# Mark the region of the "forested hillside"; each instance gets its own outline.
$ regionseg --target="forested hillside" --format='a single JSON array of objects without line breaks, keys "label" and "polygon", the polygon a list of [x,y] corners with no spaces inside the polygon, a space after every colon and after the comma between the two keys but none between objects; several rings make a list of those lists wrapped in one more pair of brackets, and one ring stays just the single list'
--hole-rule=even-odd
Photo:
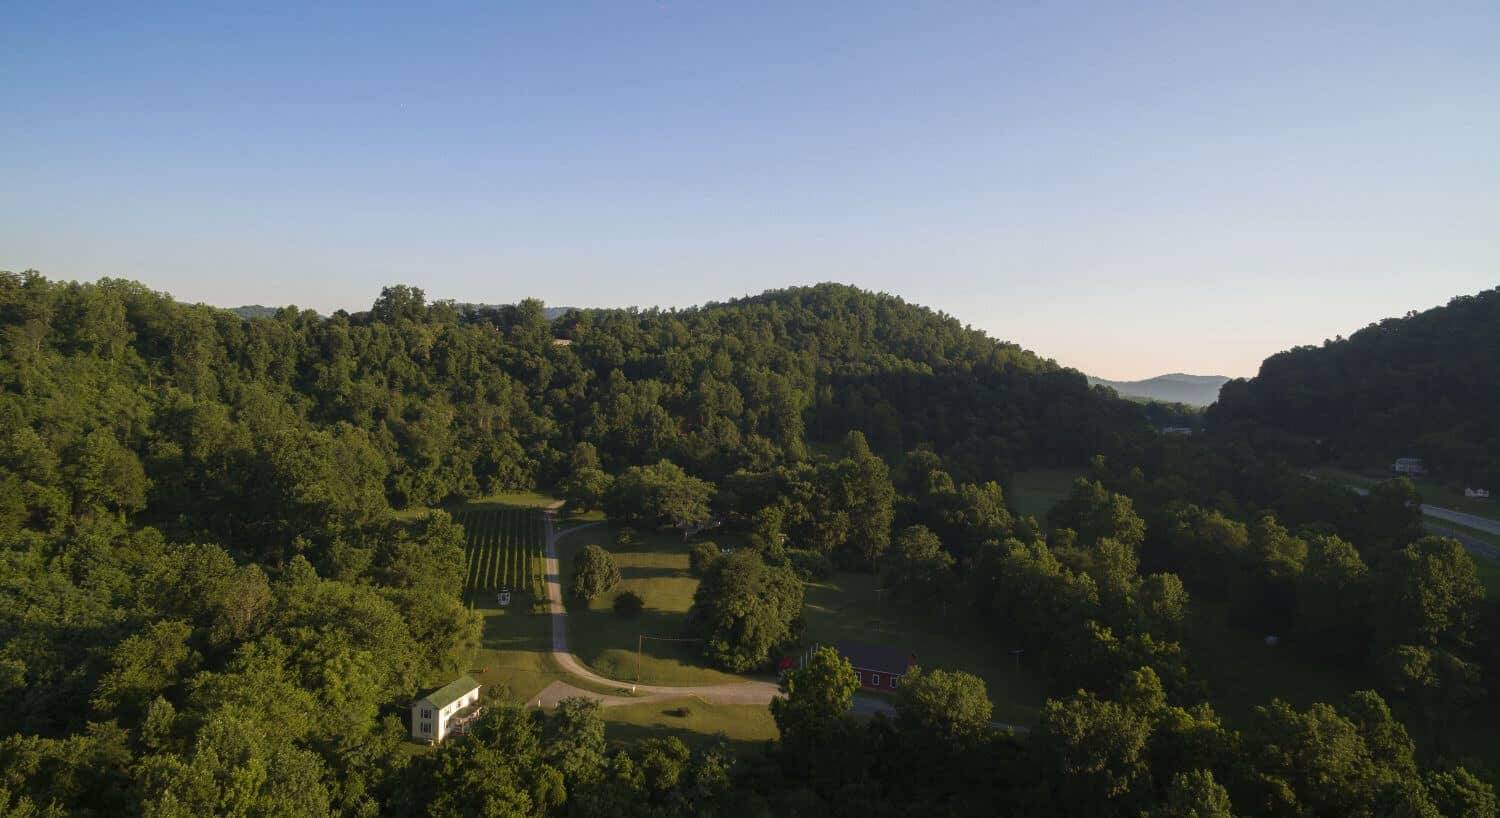
[{"label": "forested hillside", "polygon": [[[385,753],[401,733],[393,713],[476,639],[478,624],[461,604],[462,532],[443,514],[396,524],[390,510],[576,478],[580,459],[622,475],[622,497],[633,473],[724,478],[734,471],[808,487],[799,516],[784,523],[808,545],[857,563],[890,537],[835,466],[811,465],[810,450],[863,425],[886,452],[924,443],[950,453],[964,473],[994,475],[1027,462],[1074,462],[1139,431],[1138,411],[1089,388],[1082,377],[897,299],[827,284],[692,310],[574,312],[551,322],[539,302],[473,310],[426,302],[418,289],[390,287],[368,312],[328,316],[286,308],[252,321],[225,310],[180,303],[131,282],[66,283],[0,273],[0,557],[0,684],[13,704],[2,713],[0,805],[23,784],[36,798],[112,815],[129,788],[152,799],[225,776],[255,759],[288,775],[338,780],[308,809],[359,812],[369,806],[367,753]],[[98,756],[86,784],[70,764]],[[150,770],[132,768],[131,753],[155,759]]]},{"label": "forested hillside", "polygon": [[1325,342],[1322,346],[1296,348],[1267,358],[1256,377],[1226,384],[1210,419],[1218,425],[1251,424],[1290,438],[1278,442],[1273,435],[1261,435],[1264,441],[1305,458],[1333,458],[1364,465],[1387,464],[1399,456],[1423,457],[1439,477],[1455,482],[1500,486],[1500,357],[1500,288],[1454,299],[1446,306],[1378,322],[1349,336]]},{"label": "forested hillside", "polygon": [[[327,316],[287,309],[256,319],[171,299],[130,282],[54,283],[32,273],[0,278],[0,693],[0,815],[848,816],[1046,814],[1118,816],[1495,815],[1492,770],[1471,726],[1494,712],[1484,685],[1500,662],[1496,611],[1459,543],[1422,535],[1408,484],[1388,483],[1363,498],[1311,481],[1232,436],[1153,436],[1141,410],[1048,361],[895,298],[827,284],[680,311],[576,310],[550,321],[540,303],[466,310],[390,286],[367,312]],[[883,616],[918,618],[1024,662],[1052,693],[1029,734],[998,728],[983,681],[959,669],[913,668],[894,695],[894,718],[850,716],[855,670],[832,650],[810,651],[770,707],[780,738],[745,756],[660,735],[610,747],[597,703],[570,697],[546,714],[491,692],[474,730],[431,751],[408,746],[407,703],[460,671],[488,626],[464,600],[464,530],[437,506],[504,490],[553,490],[574,510],[604,510],[624,551],[642,528],[681,541],[704,529],[735,537],[736,548],[680,543],[697,578],[682,637],[725,672],[770,672],[776,657],[801,653],[805,584],[841,570],[879,578]],[[1202,627],[1213,639],[1280,634],[1290,655],[1360,680],[1335,698],[1291,704],[1261,691],[1237,722],[1221,716],[1209,666],[1184,645]],[[1022,466],[1086,466],[1089,472],[1044,521],[1014,514],[1001,483]],[[596,596],[620,580],[609,550],[591,544],[568,583],[574,599]]]}]

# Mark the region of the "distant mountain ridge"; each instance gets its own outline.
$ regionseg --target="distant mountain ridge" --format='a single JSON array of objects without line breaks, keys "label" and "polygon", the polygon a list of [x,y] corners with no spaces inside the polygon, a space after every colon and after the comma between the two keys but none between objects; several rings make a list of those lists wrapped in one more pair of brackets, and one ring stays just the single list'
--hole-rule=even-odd
[{"label": "distant mountain ridge", "polygon": [[275,316],[279,308],[255,304],[257,305],[245,305],[229,308],[229,311],[244,319],[250,320],[261,318],[270,318]]},{"label": "distant mountain ridge", "polygon": [[1184,404],[1197,407],[1206,407],[1217,400],[1220,389],[1230,378],[1217,375],[1197,375],[1182,373],[1171,373],[1135,381],[1117,381],[1087,376],[1090,384],[1110,387],[1123,397]]}]

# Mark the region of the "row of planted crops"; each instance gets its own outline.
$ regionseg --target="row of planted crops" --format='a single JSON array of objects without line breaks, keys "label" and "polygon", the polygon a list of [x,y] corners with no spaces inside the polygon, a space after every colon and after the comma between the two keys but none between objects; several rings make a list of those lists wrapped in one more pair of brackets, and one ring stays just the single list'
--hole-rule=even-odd
[{"label": "row of planted crops", "polygon": [[534,509],[510,508],[487,508],[462,512],[456,517],[466,530],[467,575],[466,582],[467,589],[482,591],[508,586],[517,591],[527,591],[539,597],[543,596],[543,550],[545,534],[543,515]]}]

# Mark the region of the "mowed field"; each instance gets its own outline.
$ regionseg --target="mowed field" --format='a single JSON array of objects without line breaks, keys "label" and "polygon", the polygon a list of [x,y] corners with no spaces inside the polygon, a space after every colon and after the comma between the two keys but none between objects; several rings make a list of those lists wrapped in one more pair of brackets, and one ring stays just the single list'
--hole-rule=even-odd
[{"label": "mowed field", "polygon": [[730,750],[742,755],[753,752],[765,742],[779,736],[768,706],[708,704],[697,698],[685,698],[674,702],[657,702],[607,708],[603,709],[601,714],[606,723],[606,738],[616,745],[630,745],[647,738],[675,736],[693,748],[710,746],[723,739]]},{"label": "mowed field", "polygon": [[455,519],[465,528],[466,540],[467,574],[465,586],[468,591],[492,591],[504,586],[539,597],[543,596],[543,550],[545,539],[544,518],[539,510],[531,508],[486,505],[458,511]]},{"label": "mowed field", "polygon": [[[543,509],[556,505],[556,499],[537,494],[515,494],[490,497],[453,509],[451,513],[465,527],[468,568],[464,598],[468,606],[481,617],[483,625],[479,647],[466,659],[467,671],[483,684],[502,687],[513,701],[526,702],[553,681],[563,680],[589,690],[592,686],[561,671],[551,655],[551,622],[545,607],[543,550],[545,539]],[[508,584],[513,590],[511,605],[501,608],[496,600],[496,588]]]},{"label": "mowed field", "polygon": [[[742,677],[708,667],[701,661],[699,644],[691,641],[669,641],[692,637],[685,632],[685,620],[699,581],[688,569],[688,545],[675,533],[641,532],[639,543],[627,549],[616,549],[612,528],[596,525],[570,534],[558,542],[561,579],[566,588],[576,555],[588,544],[595,544],[612,553],[623,578],[619,586],[586,603],[568,600],[568,638],[570,650],[595,672],[612,679],[662,685],[720,684],[741,681]],[[614,598],[627,590],[640,594],[646,607],[639,617],[626,620],[613,612]],[[714,537],[722,545],[732,544],[724,537]]]},{"label": "mowed field", "polygon": [[919,611],[889,598],[889,592],[879,588],[877,578],[870,574],[840,573],[828,580],[807,583],[804,613],[806,624],[805,638],[808,643],[833,644],[843,639],[887,645],[916,653],[918,664],[926,668],[969,672],[983,679],[994,708],[994,719],[1013,724],[1034,726],[1045,699],[1045,687],[1023,656],[1020,662],[1008,652],[1015,646],[996,634],[987,639],[976,636],[978,626],[964,613],[955,612],[950,622],[937,613]]},{"label": "mowed field", "polygon": [[1040,469],[1016,472],[1006,486],[1007,500],[1014,512],[1021,516],[1032,516],[1045,525],[1047,514],[1055,504],[1068,496],[1076,479],[1086,475],[1085,469]]}]

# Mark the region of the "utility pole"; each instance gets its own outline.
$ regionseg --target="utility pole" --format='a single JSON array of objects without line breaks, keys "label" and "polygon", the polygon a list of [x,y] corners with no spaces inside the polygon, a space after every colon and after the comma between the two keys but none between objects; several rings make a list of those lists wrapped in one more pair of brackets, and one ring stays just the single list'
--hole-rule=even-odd
[{"label": "utility pole", "polygon": [[643,644],[645,639],[649,638],[660,641],[685,643],[688,642],[702,642],[703,638],[677,638],[671,637],[649,636],[638,632],[637,662],[636,660],[636,683],[640,684],[641,655],[643,651]]}]

